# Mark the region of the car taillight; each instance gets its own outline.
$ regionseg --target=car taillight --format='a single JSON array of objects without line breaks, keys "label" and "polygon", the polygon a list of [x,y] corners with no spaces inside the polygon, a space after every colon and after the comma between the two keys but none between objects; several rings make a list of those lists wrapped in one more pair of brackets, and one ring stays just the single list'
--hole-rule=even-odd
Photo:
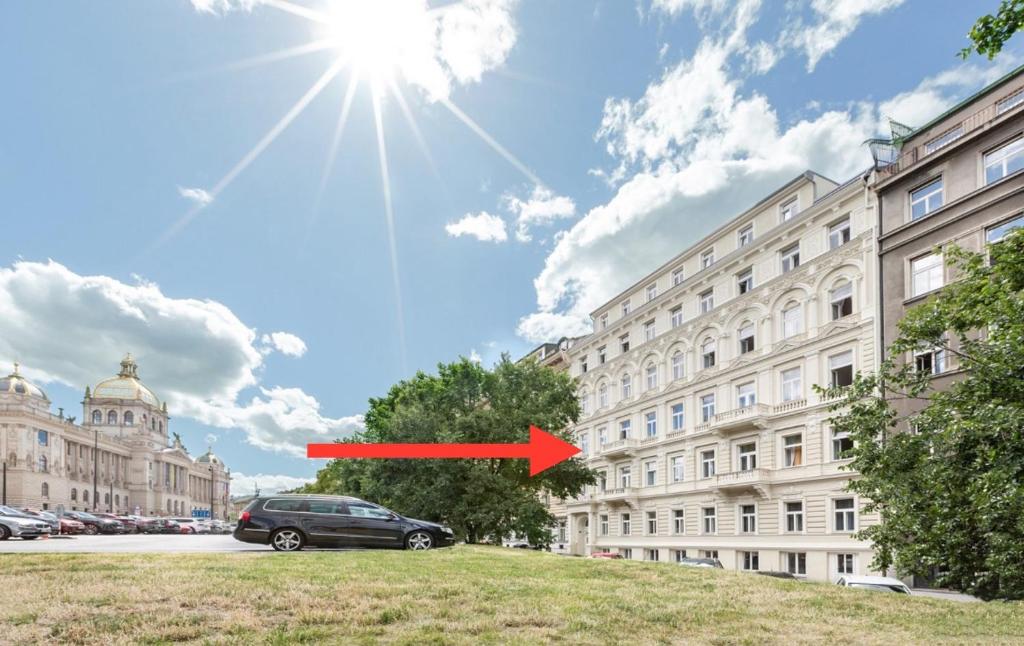
[{"label": "car taillight", "polygon": [[249,521],[251,517],[251,515],[249,511],[243,511],[240,516],[240,521],[244,523]]}]

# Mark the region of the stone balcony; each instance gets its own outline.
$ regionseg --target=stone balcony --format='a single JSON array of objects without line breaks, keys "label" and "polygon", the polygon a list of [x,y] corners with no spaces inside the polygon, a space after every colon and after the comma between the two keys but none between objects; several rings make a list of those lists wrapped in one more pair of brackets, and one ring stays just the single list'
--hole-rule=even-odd
[{"label": "stone balcony", "polygon": [[747,431],[767,428],[770,411],[770,407],[764,404],[759,403],[753,405],[735,409],[716,414],[710,424],[719,435],[726,436]]},{"label": "stone balcony", "polygon": [[636,507],[638,502],[639,488],[635,487],[622,487],[613,489],[607,489],[596,494],[597,501],[606,503],[610,506],[625,505],[632,507]]},{"label": "stone balcony", "polygon": [[621,439],[604,444],[601,448],[601,454],[606,457],[610,458],[632,456],[639,445],[639,441],[635,439]]},{"label": "stone balcony", "polygon": [[725,495],[738,495],[749,492],[755,493],[763,497],[768,497],[770,492],[770,485],[772,473],[769,469],[756,469],[723,473],[715,476],[710,486]]}]

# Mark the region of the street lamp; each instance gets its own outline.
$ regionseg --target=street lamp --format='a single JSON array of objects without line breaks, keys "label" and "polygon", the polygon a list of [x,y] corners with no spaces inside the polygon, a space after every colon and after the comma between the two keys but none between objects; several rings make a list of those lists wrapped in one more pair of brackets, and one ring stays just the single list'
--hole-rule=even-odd
[{"label": "street lamp", "polygon": [[209,470],[211,475],[210,494],[210,518],[211,522],[215,517],[214,512],[214,468],[211,463]]},{"label": "street lamp", "polygon": [[92,506],[92,510],[96,512],[96,500],[98,496],[98,429],[94,429],[94,442],[93,465],[94,469],[93,478]]},{"label": "street lamp", "polygon": [[2,503],[5,507],[7,504],[7,465],[6,458],[3,458],[2,465],[2,497]]}]

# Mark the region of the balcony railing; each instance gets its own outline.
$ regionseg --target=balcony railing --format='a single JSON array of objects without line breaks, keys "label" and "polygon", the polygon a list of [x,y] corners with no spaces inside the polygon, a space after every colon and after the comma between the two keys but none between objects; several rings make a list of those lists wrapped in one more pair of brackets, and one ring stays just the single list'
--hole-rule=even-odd
[{"label": "balcony railing", "polygon": [[765,419],[769,413],[769,406],[760,403],[716,414],[713,419],[713,426],[720,432],[734,432],[763,427],[766,423]]},{"label": "balcony railing", "polygon": [[602,454],[607,456],[622,455],[627,455],[633,452],[638,445],[638,441],[634,439],[621,439],[604,444],[601,450]]},{"label": "balcony railing", "polygon": [[719,474],[715,477],[713,486],[723,493],[736,493],[753,489],[766,492],[771,476],[771,471],[764,469],[748,469],[750,470],[737,471]]}]

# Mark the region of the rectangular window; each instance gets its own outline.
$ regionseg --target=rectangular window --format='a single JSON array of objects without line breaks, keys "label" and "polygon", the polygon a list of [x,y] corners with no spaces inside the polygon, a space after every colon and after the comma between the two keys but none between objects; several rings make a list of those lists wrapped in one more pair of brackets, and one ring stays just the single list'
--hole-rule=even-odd
[{"label": "rectangular window", "polygon": [[831,387],[845,387],[851,385],[853,381],[853,358],[852,351],[848,351],[843,353],[829,357],[830,383]]},{"label": "rectangular window", "polygon": [[802,332],[802,323],[803,321],[801,305],[795,304],[783,310],[783,334],[784,338],[789,338]]},{"label": "rectangular window", "polygon": [[627,466],[620,467],[620,487],[624,489],[628,489],[632,486],[631,483],[631,467]]},{"label": "rectangular window", "polygon": [[657,297],[657,284],[652,284],[647,286],[645,291],[647,303],[653,300]]},{"label": "rectangular window", "polygon": [[712,339],[706,339],[701,346],[701,350],[702,364],[703,368],[707,369],[715,366],[716,362],[716,342]]},{"label": "rectangular window", "polygon": [[717,550],[699,550],[698,554],[700,558],[718,559],[719,555]]},{"label": "rectangular window", "polygon": [[711,267],[715,260],[714,255],[714,251],[712,248],[701,253],[700,258],[700,267],[702,270]]},{"label": "rectangular window", "polygon": [[670,360],[671,366],[672,379],[677,380],[681,379],[685,376],[684,355],[681,351],[674,353]]},{"label": "rectangular window", "polygon": [[601,315],[599,320],[600,322],[600,329],[602,329],[603,330],[607,328],[608,320],[608,314],[606,313]]},{"label": "rectangular window", "polygon": [[676,562],[679,562],[687,558],[687,550],[673,550],[673,557]]},{"label": "rectangular window", "polygon": [[850,458],[854,446],[853,441],[850,437],[848,432],[836,429],[832,430],[832,460],[836,461]]},{"label": "rectangular window", "polygon": [[599,516],[599,531],[600,535],[605,536],[609,535],[609,519],[608,515],[603,514]]},{"label": "rectangular window", "polygon": [[645,370],[646,390],[651,390],[657,387],[658,378],[657,371],[657,366],[654,364],[650,364]]},{"label": "rectangular window", "polygon": [[1013,141],[985,154],[983,160],[986,184],[990,184],[1024,168],[1024,138],[1019,138]]},{"label": "rectangular window", "polygon": [[631,518],[629,513],[621,513],[621,533],[623,536],[627,536],[631,534]]},{"label": "rectangular window", "polygon": [[800,264],[800,252],[799,243],[798,243],[786,248],[780,252],[782,273],[787,273],[797,268]]},{"label": "rectangular window", "polygon": [[677,286],[683,282],[684,278],[683,269],[681,268],[677,268],[671,272],[671,280],[672,286]]},{"label": "rectangular window", "polygon": [[788,435],[783,438],[783,465],[786,467],[794,467],[803,465],[802,454],[802,434],[796,434]]},{"label": "rectangular window", "polygon": [[910,192],[911,216],[911,220],[917,220],[935,211],[943,205],[943,181],[941,175],[940,177],[919,188]]},{"label": "rectangular window", "polygon": [[745,247],[753,241],[753,224],[749,224],[739,229],[737,236],[738,239],[737,244],[738,248]]},{"label": "rectangular window", "polygon": [[701,470],[702,478],[710,478],[714,476],[716,472],[715,463],[715,450],[706,450],[701,452]]},{"label": "rectangular window", "polygon": [[713,507],[702,508],[702,529],[704,534],[715,534],[717,531],[717,526],[716,509]]},{"label": "rectangular window", "polygon": [[806,553],[786,552],[782,552],[782,560],[785,571],[795,575],[806,575]]},{"label": "rectangular window", "polygon": [[832,320],[837,320],[851,314],[853,310],[852,299],[852,284],[847,282],[838,286],[834,289],[830,291],[830,296],[831,316]]},{"label": "rectangular window", "polygon": [[755,551],[740,551],[741,561],[741,569],[745,571],[759,571],[759,553]]},{"label": "rectangular window", "polygon": [[855,555],[848,553],[835,554],[836,558],[836,570],[837,574],[855,574],[854,562]]},{"label": "rectangular window", "polygon": [[659,561],[659,549],[645,549],[644,552],[645,556],[645,560],[655,562]]},{"label": "rectangular window", "polygon": [[948,145],[963,136],[964,132],[963,125],[959,125],[944,133],[938,137],[924,144],[925,154],[930,154]]},{"label": "rectangular window", "polygon": [[649,320],[644,325],[644,336],[646,343],[654,340],[656,336],[655,320]]},{"label": "rectangular window", "polygon": [[737,275],[737,282],[738,292],[740,295],[745,294],[752,290],[754,285],[753,280],[752,269],[748,269]]},{"label": "rectangular window", "polygon": [[740,328],[738,333],[739,341],[739,354],[745,354],[751,352],[755,349],[755,345],[754,324],[747,324]]},{"label": "rectangular window", "polygon": [[598,444],[602,447],[606,444],[608,440],[607,433],[607,427],[600,427],[598,430]]},{"label": "rectangular window", "polygon": [[752,504],[745,504],[740,506],[740,523],[741,533],[750,534],[756,533],[757,529],[756,516],[756,506]]},{"label": "rectangular window", "polygon": [[37,430],[37,441],[40,446],[49,446],[49,433],[44,430]]},{"label": "rectangular window", "polygon": [[757,467],[757,445],[753,442],[738,445],[738,466],[740,471],[751,471]]},{"label": "rectangular window", "polygon": [[580,373],[586,373],[588,370],[588,362],[587,357],[584,357],[579,360],[580,368]]},{"label": "rectangular window", "polygon": [[627,399],[631,397],[631,377],[628,373],[622,376],[621,383],[621,393],[623,399]]},{"label": "rectangular window", "polygon": [[653,438],[657,436],[657,425],[656,412],[651,412],[645,413],[645,424],[646,436],[649,438]]},{"label": "rectangular window", "polygon": [[620,553],[625,560],[632,560],[633,557],[632,548],[620,548]]},{"label": "rectangular window", "polygon": [[918,373],[937,375],[945,371],[945,352],[943,348],[937,347],[935,348],[924,348],[914,353],[915,368]]},{"label": "rectangular window", "polygon": [[[1024,226],[1024,216],[1016,216],[1018,217],[986,230],[986,239],[988,243],[993,244],[1001,241],[1013,230]],[[1024,92],[1021,92],[1020,96],[1024,97]]]},{"label": "rectangular window", "polygon": [[780,222],[785,222],[793,218],[798,213],[798,200],[794,198],[782,204],[780,208]]},{"label": "rectangular window", "polygon": [[755,386],[754,382],[749,382],[737,386],[737,404],[738,408],[746,408],[752,406],[756,403],[756,399]]},{"label": "rectangular window", "polygon": [[834,527],[834,531],[839,532],[852,532],[856,531],[856,515],[855,502],[853,498],[833,499]]},{"label": "rectangular window", "polygon": [[581,450],[581,453],[585,456],[589,455],[590,444],[589,440],[589,436],[586,432],[580,436],[580,442],[579,446]]},{"label": "rectangular window", "polygon": [[1001,115],[1006,112],[1023,103],[1024,103],[1024,91],[1018,91],[1013,94],[997,102],[996,107],[997,115]]},{"label": "rectangular window", "polygon": [[673,517],[673,534],[681,535],[685,533],[685,524],[684,511],[681,509],[676,509],[672,511]]},{"label": "rectangular window", "polygon": [[781,374],[782,386],[782,400],[786,402],[800,400],[802,396],[801,369],[798,367],[783,370]]},{"label": "rectangular window", "polygon": [[684,407],[683,403],[672,404],[670,411],[671,411],[671,431],[679,431],[683,430],[685,421],[684,416]]},{"label": "rectangular window", "polygon": [[619,426],[620,430],[619,435],[619,439],[629,439],[631,432],[631,420],[626,420],[620,421]]},{"label": "rectangular window", "polygon": [[607,359],[607,350],[606,345],[598,348],[597,352],[598,356],[599,365],[605,363]]},{"label": "rectangular window", "polygon": [[682,306],[678,306],[670,310],[670,323],[672,328],[675,328],[679,326],[683,323]]},{"label": "rectangular window", "polygon": [[704,395],[700,397],[701,404],[702,422],[707,423],[711,421],[715,414],[715,396],[712,392],[711,394]]},{"label": "rectangular window", "polygon": [[919,296],[942,287],[944,283],[943,255],[938,253],[933,253],[916,259],[911,262],[911,286],[912,296]]},{"label": "rectangular window", "polygon": [[657,511],[646,511],[647,533],[649,535],[656,535],[658,531],[657,526]]},{"label": "rectangular window", "polygon": [[630,343],[629,334],[625,334],[619,338],[620,344],[620,349],[623,354],[629,352],[630,348]]},{"label": "rectangular window", "polygon": [[803,503],[799,501],[795,502],[788,502],[784,503],[785,513],[785,523],[786,531],[792,533],[798,533],[803,531],[804,525],[804,516]]},{"label": "rectangular window", "polygon": [[709,313],[714,307],[714,293],[713,288],[704,292],[699,295],[700,302],[699,307],[701,313]]},{"label": "rectangular window", "polygon": [[847,217],[840,221],[831,225],[828,230],[829,249],[833,250],[838,248],[850,241],[851,237],[851,228],[850,219]]},{"label": "rectangular window", "polygon": [[672,481],[675,482],[682,482],[684,478],[684,456],[673,456],[671,459]]}]

